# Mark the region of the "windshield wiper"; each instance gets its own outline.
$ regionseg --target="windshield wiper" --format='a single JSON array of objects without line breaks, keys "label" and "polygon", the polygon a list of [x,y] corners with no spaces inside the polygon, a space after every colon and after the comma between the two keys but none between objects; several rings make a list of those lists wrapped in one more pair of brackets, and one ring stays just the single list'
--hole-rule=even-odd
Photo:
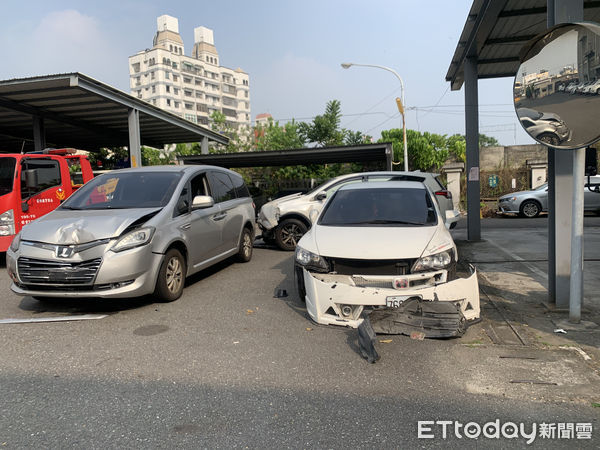
[{"label": "windshield wiper", "polygon": [[62,209],[71,210],[81,210],[82,208],[70,206],[66,206],[62,205],[58,208]]},{"label": "windshield wiper", "polygon": [[374,220],[357,222],[352,224],[362,225],[363,224],[398,224],[415,225],[419,225],[421,226],[426,224],[422,222],[403,221],[401,220],[390,220],[380,219],[376,219]]}]

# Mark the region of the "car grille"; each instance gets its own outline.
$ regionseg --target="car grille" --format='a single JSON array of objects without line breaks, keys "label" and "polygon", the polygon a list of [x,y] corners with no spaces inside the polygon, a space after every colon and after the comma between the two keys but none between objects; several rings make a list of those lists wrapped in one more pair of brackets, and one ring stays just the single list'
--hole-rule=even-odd
[{"label": "car grille", "polygon": [[72,285],[87,285],[92,284],[94,280],[102,260],[101,258],[80,262],[55,261],[51,260],[41,260],[22,257],[18,259],[18,272],[22,283],[39,285],[46,284],[71,286]]},{"label": "car grille", "polygon": [[410,274],[410,270],[415,261],[414,259],[390,260],[369,260],[353,259],[331,258],[327,258],[330,267],[330,271],[338,274],[347,275],[403,275]]}]

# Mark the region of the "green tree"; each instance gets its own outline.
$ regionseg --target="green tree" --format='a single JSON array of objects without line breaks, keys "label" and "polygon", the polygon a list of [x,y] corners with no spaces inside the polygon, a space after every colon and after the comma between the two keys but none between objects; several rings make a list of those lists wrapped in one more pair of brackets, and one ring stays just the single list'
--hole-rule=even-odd
[{"label": "green tree", "polygon": [[325,113],[321,115],[316,116],[311,123],[300,122],[299,127],[299,132],[306,143],[314,143],[318,146],[322,147],[329,146],[338,146],[343,145],[346,132],[340,128],[341,114],[341,104],[339,100],[332,100],[327,103]]},{"label": "green tree", "polygon": [[[438,170],[444,163],[448,156],[448,143],[445,135],[441,135],[427,132],[422,133],[414,130],[406,130],[407,138],[407,142],[408,164],[409,170],[421,170],[425,171]],[[403,131],[400,129],[382,130],[382,136],[378,142],[392,142],[394,154],[394,161],[402,167],[404,160]]]},{"label": "green tree", "polygon": [[254,147],[257,150],[269,151],[272,150],[297,149],[305,147],[305,142],[299,131],[299,124],[293,120],[281,126],[276,122],[271,119],[268,124],[255,126],[254,133],[255,138]]}]

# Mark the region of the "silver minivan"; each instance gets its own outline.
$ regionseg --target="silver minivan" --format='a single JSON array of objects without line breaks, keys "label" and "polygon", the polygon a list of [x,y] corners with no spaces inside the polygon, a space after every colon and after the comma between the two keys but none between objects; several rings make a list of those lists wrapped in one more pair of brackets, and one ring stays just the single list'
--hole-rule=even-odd
[{"label": "silver minivan", "polygon": [[25,226],[13,241],[7,253],[7,270],[13,282],[11,288],[16,294],[37,297],[90,297],[113,298],[131,297],[153,294],[159,301],[172,301],[181,297],[186,277],[233,255],[242,263],[251,260],[255,230],[254,205],[241,176],[233,171],[213,166],[154,166],[113,171],[95,178],[82,187],[53,212]]}]

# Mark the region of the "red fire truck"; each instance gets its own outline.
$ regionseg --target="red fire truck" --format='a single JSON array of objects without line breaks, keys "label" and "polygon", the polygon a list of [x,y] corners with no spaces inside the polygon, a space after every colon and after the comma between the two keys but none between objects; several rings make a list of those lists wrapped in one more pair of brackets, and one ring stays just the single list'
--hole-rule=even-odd
[{"label": "red fire truck", "polygon": [[15,234],[19,232],[24,225],[48,213],[56,208],[78,188],[88,181],[93,178],[92,169],[86,155],[77,154],[75,149],[48,149],[43,151],[23,154],[0,154],[0,252],[6,252]]}]

